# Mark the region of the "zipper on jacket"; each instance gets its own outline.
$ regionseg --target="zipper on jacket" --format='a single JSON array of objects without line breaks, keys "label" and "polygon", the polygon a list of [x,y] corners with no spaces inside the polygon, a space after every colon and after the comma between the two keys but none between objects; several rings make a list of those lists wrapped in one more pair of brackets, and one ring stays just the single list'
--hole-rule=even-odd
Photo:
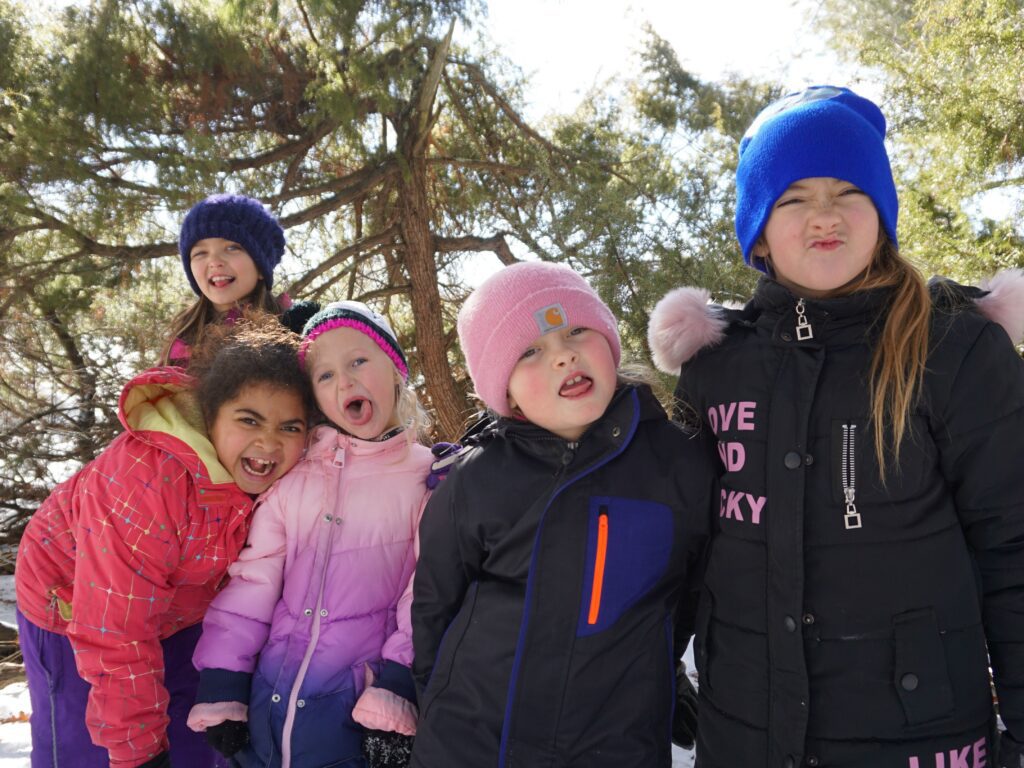
[{"label": "zipper on jacket", "polygon": [[594,566],[592,589],[590,605],[588,616],[588,625],[593,625],[597,623],[601,600],[606,559],[608,535],[608,515],[606,507],[601,507],[598,519],[597,544]]},{"label": "zipper on jacket", "polygon": [[796,322],[796,336],[799,341],[803,341],[813,339],[813,329],[806,315],[805,298],[800,298],[797,303],[795,309],[797,317]]},{"label": "zipper on jacket", "polygon": [[856,424],[845,424],[841,426],[843,430],[841,476],[845,506],[844,520],[845,528],[848,530],[861,528],[861,517],[857,510],[855,503],[855,436]]}]

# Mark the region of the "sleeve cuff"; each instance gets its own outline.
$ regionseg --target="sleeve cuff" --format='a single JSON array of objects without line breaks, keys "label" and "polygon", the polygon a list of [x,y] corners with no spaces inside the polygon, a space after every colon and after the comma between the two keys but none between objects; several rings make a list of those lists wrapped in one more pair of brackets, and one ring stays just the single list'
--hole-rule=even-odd
[{"label": "sleeve cuff", "polygon": [[226,701],[234,701],[248,704],[250,696],[252,674],[215,668],[202,669],[199,674],[200,679],[195,703],[212,703]]},{"label": "sleeve cuff", "polygon": [[388,690],[414,704],[417,702],[416,689],[411,671],[408,667],[391,660],[386,660],[379,674],[374,682],[374,686]]}]

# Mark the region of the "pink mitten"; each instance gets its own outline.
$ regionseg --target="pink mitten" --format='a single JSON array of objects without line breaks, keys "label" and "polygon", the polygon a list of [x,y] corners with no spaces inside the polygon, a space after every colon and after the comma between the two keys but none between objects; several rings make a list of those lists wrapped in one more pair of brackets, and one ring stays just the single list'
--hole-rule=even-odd
[{"label": "pink mitten", "polygon": [[413,703],[393,692],[384,688],[373,687],[373,673],[367,666],[366,673],[366,687],[353,709],[352,716],[356,722],[368,729],[394,732],[407,736],[415,736],[418,716],[418,709]]},{"label": "pink mitten", "polygon": [[247,722],[247,704],[235,701],[227,701],[223,702],[201,703],[194,705],[190,711],[187,720],[187,724],[190,729],[197,732],[203,732],[208,728],[229,720]]}]

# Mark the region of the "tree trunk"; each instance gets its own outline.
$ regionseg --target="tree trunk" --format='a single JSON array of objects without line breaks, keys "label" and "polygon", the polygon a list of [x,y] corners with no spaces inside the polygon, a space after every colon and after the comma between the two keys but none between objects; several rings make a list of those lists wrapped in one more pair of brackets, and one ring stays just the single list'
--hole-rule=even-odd
[{"label": "tree trunk", "polygon": [[[404,156],[407,163],[399,190],[399,226],[404,247],[404,260],[411,284],[410,299],[415,326],[415,336],[420,366],[426,381],[427,392],[437,418],[439,437],[455,440],[461,433],[468,409],[454,381],[447,355],[436,267],[434,240],[430,224],[430,210],[427,199],[427,179],[425,158],[414,154]],[[412,141],[403,141],[402,153],[411,148]]]}]

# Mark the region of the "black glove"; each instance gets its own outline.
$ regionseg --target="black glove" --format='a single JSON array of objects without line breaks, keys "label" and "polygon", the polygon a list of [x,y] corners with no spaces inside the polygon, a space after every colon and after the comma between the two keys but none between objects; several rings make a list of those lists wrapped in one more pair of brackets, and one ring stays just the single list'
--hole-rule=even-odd
[{"label": "black glove", "polygon": [[672,729],[672,742],[679,747],[690,749],[694,747],[697,730],[697,693],[687,674],[685,666],[681,661],[676,670],[676,698]]},{"label": "black glove", "polygon": [[248,723],[234,720],[226,720],[218,724],[207,728],[205,732],[207,742],[219,753],[226,758],[231,757],[249,743]]},{"label": "black glove", "polygon": [[393,732],[377,730],[367,730],[364,737],[363,750],[367,763],[368,768],[406,768],[411,760],[413,737]]},{"label": "black glove", "polygon": [[1024,746],[1012,738],[1005,730],[999,733],[998,756],[998,768],[1024,768]]},{"label": "black glove", "polygon": [[146,762],[137,767],[139,768],[171,768],[170,756],[169,752],[163,752]]}]

